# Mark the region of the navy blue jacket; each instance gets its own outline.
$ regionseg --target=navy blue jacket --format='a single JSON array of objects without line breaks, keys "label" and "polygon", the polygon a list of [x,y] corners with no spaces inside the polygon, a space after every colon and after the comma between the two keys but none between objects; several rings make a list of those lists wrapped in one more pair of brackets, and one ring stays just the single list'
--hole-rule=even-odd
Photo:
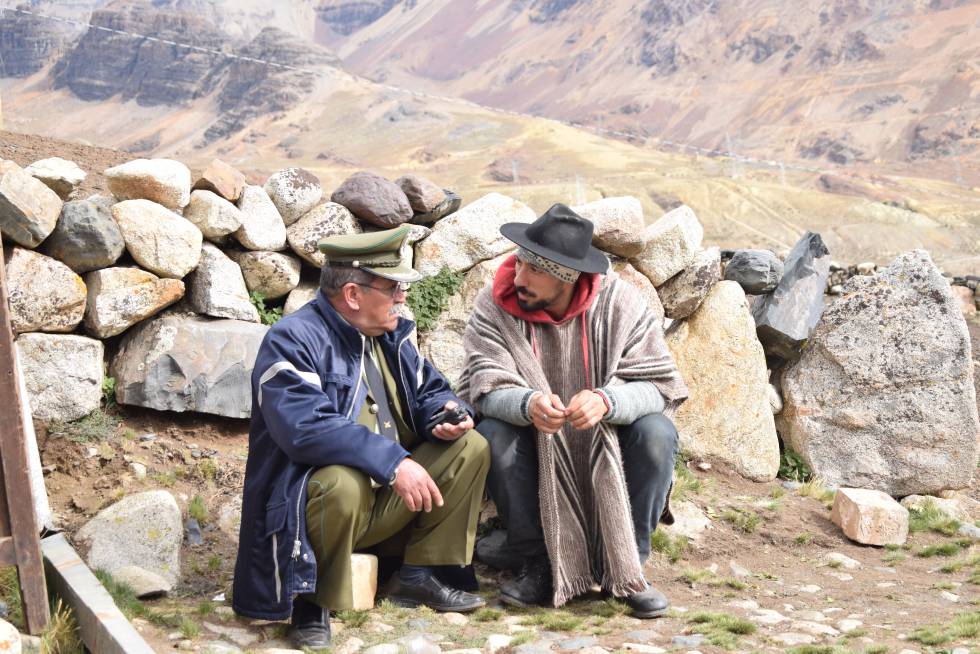
[{"label": "navy blue jacket", "polygon": [[[252,405],[249,450],[244,483],[240,539],[233,586],[233,607],[237,613],[250,617],[275,620],[290,617],[294,595],[316,590],[316,560],[307,536],[305,511],[307,479],[315,470],[328,465],[343,465],[359,469],[381,484],[385,484],[408,452],[396,443],[356,423],[367,394],[361,367],[367,340],[335,311],[320,291],[314,300],[272,326],[260,346],[251,379]],[[427,421],[451,399],[474,411],[454,395],[444,377],[420,354],[409,339],[415,323],[400,318],[396,329],[378,338],[389,368],[395,376],[403,399],[406,420],[423,440],[435,438],[424,431]]]}]

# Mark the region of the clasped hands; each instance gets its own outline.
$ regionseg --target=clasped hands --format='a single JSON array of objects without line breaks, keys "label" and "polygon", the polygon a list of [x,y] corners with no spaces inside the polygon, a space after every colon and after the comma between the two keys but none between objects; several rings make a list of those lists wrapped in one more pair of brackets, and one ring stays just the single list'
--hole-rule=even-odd
[{"label": "clasped hands", "polygon": [[551,434],[557,432],[567,421],[574,429],[584,430],[595,426],[608,411],[606,404],[600,395],[589,389],[585,389],[577,393],[570,401],[567,408],[557,394],[536,393],[532,398],[528,407],[528,413],[535,427],[542,433]]}]

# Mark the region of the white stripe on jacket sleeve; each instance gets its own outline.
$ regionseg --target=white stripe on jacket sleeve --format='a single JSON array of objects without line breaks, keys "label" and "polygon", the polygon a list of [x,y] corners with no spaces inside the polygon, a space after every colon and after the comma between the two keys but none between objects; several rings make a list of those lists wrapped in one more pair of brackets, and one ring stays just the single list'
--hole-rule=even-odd
[{"label": "white stripe on jacket sleeve", "polygon": [[262,385],[273,378],[279,373],[283,371],[290,371],[294,373],[303,380],[316,386],[322,388],[320,377],[317,373],[300,371],[291,363],[287,361],[280,361],[273,364],[263,372],[259,381],[258,400],[260,407],[262,403]]}]

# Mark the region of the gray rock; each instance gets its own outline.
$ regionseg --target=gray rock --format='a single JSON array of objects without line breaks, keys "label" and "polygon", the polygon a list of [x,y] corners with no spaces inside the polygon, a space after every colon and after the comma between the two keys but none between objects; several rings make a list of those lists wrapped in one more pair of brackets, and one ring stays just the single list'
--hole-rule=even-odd
[{"label": "gray rock", "polygon": [[300,283],[301,263],[299,259],[285,253],[253,251],[243,253],[239,256],[237,262],[241,269],[248,291],[261,293],[265,299],[276,299],[289,294]]},{"label": "gray rock", "polygon": [[418,215],[433,212],[447,199],[447,195],[438,185],[423,177],[412,174],[397,178],[394,182],[405,194],[413,211]]},{"label": "gray rock", "polygon": [[218,513],[218,526],[222,533],[236,544],[238,543],[240,532],[242,505],[242,499],[240,495],[237,495],[221,506]]},{"label": "gray rock", "polygon": [[674,537],[685,537],[690,541],[696,543],[701,539],[703,533],[712,527],[710,518],[699,508],[691,502],[685,501],[673,501],[671,505],[671,511],[674,517],[674,523],[670,525],[660,525],[656,528],[662,530]]},{"label": "gray rock", "polygon": [[958,531],[959,534],[976,540],[980,540],[980,528],[974,524],[964,523],[959,526]]},{"label": "gray rock", "polygon": [[64,203],[56,228],[43,243],[43,252],[61,261],[80,274],[113,265],[126,249],[121,230],[111,217],[111,212],[104,204],[87,200]]},{"label": "gray rock", "polygon": [[203,239],[202,233],[194,224],[157,203],[143,199],[122,201],[112,206],[112,214],[121,231],[128,251],[139,265],[162,277],[180,279],[196,267],[201,254]]},{"label": "gray rock", "polygon": [[700,646],[704,640],[704,635],[699,633],[688,635],[677,635],[672,638],[672,645],[679,647],[687,647],[691,648]]},{"label": "gray rock", "polygon": [[629,632],[623,635],[624,641],[642,644],[647,644],[653,641],[661,638],[661,634],[652,630],[639,630]]},{"label": "gray rock", "polygon": [[644,249],[644,218],[641,204],[635,197],[629,196],[603,198],[583,205],[573,207],[573,211],[594,224],[592,244],[601,250],[620,257],[627,258],[637,255]]},{"label": "gray rock", "polygon": [[240,267],[215,246],[206,242],[201,251],[200,263],[189,279],[188,292],[190,306],[195,312],[215,317],[254,322],[260,322],[258,311],[249,299],[249,293]]},{"label": "gray rock", "polygon": [[264,186],[265,190],[277,208],[286,226],[290,225],[295,222],[320,202],[323,194],[320,181],[313,173],[301,168],[288,168],[277,172],[268,178]]},{"label": "gray rock", "polygon": [[783,275],[784,265],[774,253],[768,250],[748,249],[742,249],[736,251],[726,266],[724,280],[737,282],[742,287],[746,294],[757,295],[769,293],[777,287]]},{"label": "gray rock", "polygon": [[392,643],[386,643],[384,644],[375,645],[362,651],[362,654],[402,654],[400,645]]},{"label": "gray rock", "polygon": [[193,190],[190,196],[190,202],[184,210],[183,216],[200,229],[205,238],[212,240],[218,240],[238,230],[242,224],[242,212],[236,205],[213,192],[206,190]]},{"label": "gray rock", "polygon": [[205,621],[203,625],[208,631],[217,634],[234,642],[236,645],[247,648],[259,640],[259,636],[252,631],[239,627],[220,625]]},{"label": "gray rock", "polygon": [[703,228],[691,208],[684,205],[672,210],[643,230],[642,238],[645,244],[643,250],[630,261],[635,268],[650,279],[654,286],[658,287],[688,266],[701,248],[703,236]]},{"label": "gray rock", "polygon": [[138,268],[106,268],[88,273],[85,278],[88,294],[84,323],[89,333],[100,338],[107,338],[121,333],[133,325],[157,313],[182,298],[185,292],[184,281],[157,277]]},{"label": "gray rock", "polygon": [[35,162],[26,167],[24,171],[42,182],[57,194],[62,200],[66,200],[74,190],[87,177],[86,173],[73,162],[57,157],[52,157]]},{"label": "gray rock", "polygon": [[193,518],[188,518],[185,524],[185,535],[189,545],[201,545],[204,541],[200,525],[197,520]]},{"label": "gray rock", "polygon": [[362,227],[352,213],[344,206],[330,201],[312,209],[287,229],[287,238],[290,248],[298,255],[314,267],[321,268],[325,261],[325,256],[318,249],[317,245],[320,240],[329,236],[362,233]]},{"label": "gray rock", "polygon": [[155,490],[128,496],[100,512],[80,529],[77,537],[90,546],[85,560],[92,569],[103,569],[112,574],[127,566],[136,566],[158,575],[173,586],[178,582],[180,571],[180,547],[183,536],[180,510],[174,497],[166,490]]},{"label": "gray rock", "polygon": [[75,420],[87,415],[99,407],[102,396],[104,346],[100,341],[80,336],[33,333],[20,335],[16,341],[17,354],[23,373],[32,415],[35,419],[67,421]]},{"label": "gray rock", "polygon": [[858,275],[847,280],[844,294],[825,309],[799,360],[783,374],[781,387],[785,406],[779,420],[784,441],[804,458],[815,474],[833,485],[882,490],[890,495],[931,494],[969,484],[976,465],[978,422],[969,332],[947,283],[926,252],[919,250],[902,255],[873,275]]},{"label": "gray rock", "polygon": [[278,251],[284,249],[286,242],[286,227],[275,205],[264,189],[258,186],[246,185],[239,200],[237,205],[242,214],[242,223],[239,229],[233,233],[235,237],[246,249],[259,250]]},{"label": "gray rock", "polygon": [[172,210],[180,210],[190,202],[191,171],[182,162],[166,159],[138,159],[107,169],[104,173],[108,188],[118,200],[146,200],[154,202]]},{"label": "gray rock", "polygon": [[667,281],[656,290],[663,305],[666,317],[677,320],[689,317],[701,304],[713,285],[719,281],[721,277],[720,250],[717,246],[698,252],[691,263],[684,270]]},{"label": "gray rock", "polygon": [[81,321],[85,311],[87,290],[82,278],[61,262],[33,251],[14,247],[5,268],[7,280],[11,323],[14,331],[20,333],[40,331],[62,333],[73,331]]},{"label": "gray rock", "polygon": [[647,302],[649,307],[656,317],[658,324],[664,324],[665,311],[657,290],[646,276],[639,272],[628,262],[620,259],[612,260],[611,269],[624,281],[628,282],[638,290]]},{"label": "gray rock", "polygon": [[138,598],[154,596],[170,592],[173,587],[173,583],[153,572],[148,571],[136,565],[127,565],[116,569],[112,574],[114,580],[130,587]]},{"label": "gray rock", "polygon": [[771,294],[760,298],[753,304],[752,311],[757,327],[757,332],[767,354],[785,359],[795,358],[798,354],[800,346],[807,338],[823,312],[824,304],[823,298],[829,272],[829,252],[818,234],[807,232],[797,243],[786,258],[785,271],[778,285]]},{"label": "gray rock", "polygon": [[31,175],[16,167],[6,166],[0,173],[0,233],[25,248],[35,248],[54,230],[62,208],[62,201],[57,194]]},{"label": "gray rock", "polygon": [[358,172],[347,178],[331,195],[331,201],[346,207],[360,220],[383,228],[393,228],[412,219],[413,212],[405,192],[395,184],[381,176],[368,172]]},{"label": "gray rock", "polygon": [[438,644],[420,634],[412,634],[399,639],[396,644],[400,646],[405,654],[440,654],[442,650]]},{"label": "gray rock", "polygon": [[0,651],[12,654],[22,654],[21,636],[13,625],[4,620],[0,619]]},{"label": "gray rock", "polygon": [[557,643],[559,648],[565,650],[579,650],[598,645],[599,643],[598,639],[593,636],[586,636],[560,641]]},{"label": "gray rock", "polygon": [[490,193],[435,224],[429,237],[419,243],[415,250],[415,267],[425,275],[435,275],[445,267],[455,271],[466,271],[479,263],[513,250],[516,246],[500,234],[499,229],[502,224],[509,222],[533,222],[536,217],[533,211],[523,203],[498,193]]},{"label": "gray rock", "polygon": [[201,654],[242,654],[242,650],[236,646],[220,641],[207,641],[201,647]]},{"label": "gray rock", "polygon": [[410,222],[414,224],[425,225],[429,226],[441,219],[450,215],[458,210],[462,203],[462,196],[444,188],[445,199],[441,202],[431,211],[424,213],[416,213],[413,217]]},{"label": "gray rock", "polygon": [[111,373],[116,379],[116,394],[118,403],[164,410],[201,412],[236,418],[249,418],[251,406],[250,377],[259,345],[268,328],[262,325],[234,320],[211,320],[186,316],[166,315],[143,323],[125,334],[118,353],[112,361]]},{"label": "gray rock", "polygon": [[510,550],[507,541],[507,532],[503,530],[495,530],[491,533],[477,540],[475,548],[475,559],[498,570],[518,570],[523,562],[523,557]]}]

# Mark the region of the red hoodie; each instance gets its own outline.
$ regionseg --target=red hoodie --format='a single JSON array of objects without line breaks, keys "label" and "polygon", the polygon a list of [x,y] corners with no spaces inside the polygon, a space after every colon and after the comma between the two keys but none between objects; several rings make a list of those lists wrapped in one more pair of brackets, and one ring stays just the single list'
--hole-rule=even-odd
[{"label": "red hoodie", "polygon": [[[586,320],[585,314],[597,295],[601,285],[600,275],[595,273],[582,273],[576,282],[570,303],[564,315],[559,319],[555,319],[543,309],[532,311],[524,311],[518,303],[516,288],[514,282],[516,275],[516,255],[511,255],[501,265],[495,275],[493,282],[493,298],[495,303],[511,315],[531,323],[541,323],[553,325],[560,325],[576,317],[581,315],[581,326],[583,361],[589,386],[591,387],[591,377],[589,367],[588,344]],[[537,343],[533,327],[531,333],[533,351],[537,357]]]}]

